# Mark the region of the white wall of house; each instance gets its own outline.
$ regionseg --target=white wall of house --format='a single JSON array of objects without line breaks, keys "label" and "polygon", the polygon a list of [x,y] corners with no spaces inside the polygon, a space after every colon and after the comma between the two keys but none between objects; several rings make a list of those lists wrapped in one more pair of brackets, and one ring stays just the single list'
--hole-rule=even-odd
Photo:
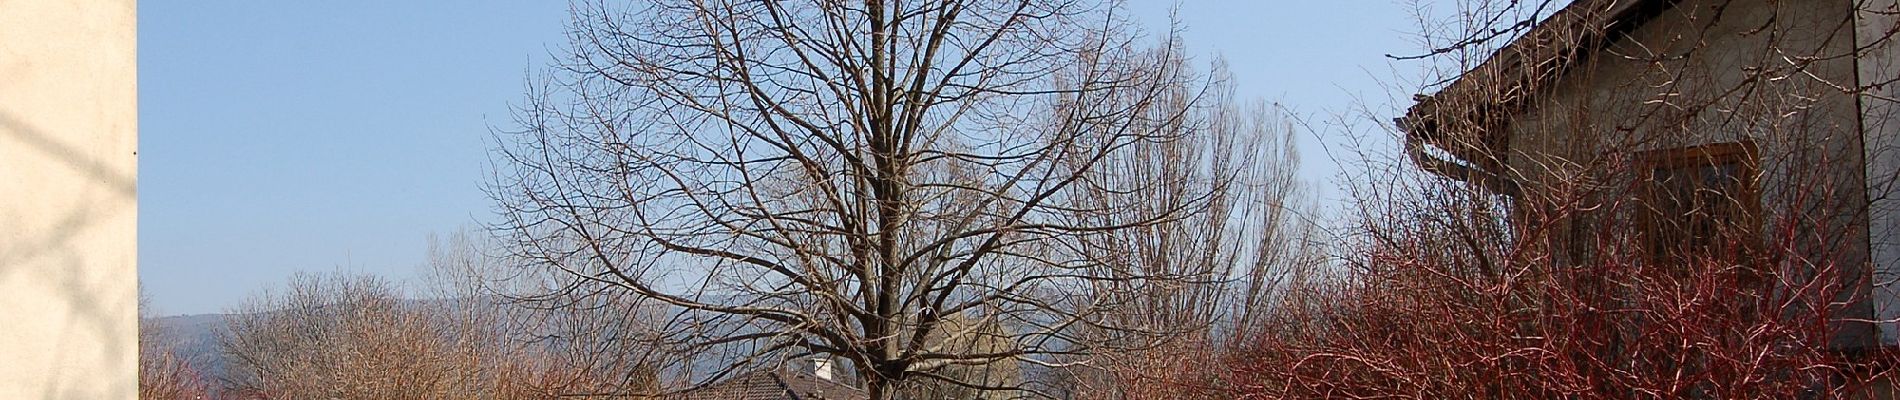
[{"label": "white wall of house", "polygon": [[[1761,204],[1770,213],[1793,211],[1817,218],[1822,229],[1804,229],[1795,242],[1828,244],[1805,250],[1830,256],[1848,277],[1841,307],[1831,311],[1842,320],[1861,321],[1879,314],[1900,315],[1900,284],[1874,289],[1868,280],[1869,252],[1864,207],[1869,174],[1891,179],[1900,162],[1900,119],[1881,130],[1862,130],[1866,102],[1842,94],[1839,87],[1875,71],[1894,77],[1891,64],[1872,71],[1849,56],[1857,46],[1843,23],[1863,13],[1868,1],[1892,3],[1897,0],[1684,0],[1644,24],[1550,86],[1528,90],[1546,92],[1513,120],[1508,164],[1532,186],[1576,183],[1606,150],[1661,150],[1752,139],[1760,146]],[[1884,231],[1886,247],[1875,250],[1894,271],[1882,273],[1888,281],[1899,278],[1895,201],[1887,201],[1871,226]],[[1896,328],[1846,324],[1836,341],[1845,346],[1861,346],[1880,339],[1893,344]],[[1793,77],[1757,83],[1747,70],[1787,67],[1787,59],[1815,59]],[[1865,56],[1895,64],[1900,46],[1887,46],[1881,54]],[[1879,193],[1895,193],[1894,183],[1872,188]],[[1884,14],[1881,31],[1892,26],[1893,14]],[[1888,115],[1900,115],[1900,106],[1888,105]],[[1887,148],[1887,154],[1868,153],[1866,148]],[[1758,92],[1732,90],[1743,87],[1754,87]],[[1775,29],[1775,34],[1761,34],[1764,28]],[[1899,87],[1887,87],[1889,97]]]},{"label": "white wall of house", "polygon": [[136,153],[137,148],[135,0],[0,0],[0,399],[136,399],[137,393]]},{"label": "white wall of house", "polygon": [[1874,88],[1869,95],[1861,96],[1862,126],[1869,203],[1869,246],[1874,269],[1874,285],[1875,315],[1880,321],[1880,338],[1882,343],[1891,345],[1900,342],[1900,325],[1890,321],[1900,320],[1900,250],[1900,82],[1889,82],[1900,78],[1900,38],[1886,37],[1899,21],[1894,13],[1900,10],[1895,0],[1858,0],[1860,9],[1857,13],[1856,26],[1857,47],[1874,46],[1865,54],[1859,56],[1857,71],[1860,85],[1886,84]]}]

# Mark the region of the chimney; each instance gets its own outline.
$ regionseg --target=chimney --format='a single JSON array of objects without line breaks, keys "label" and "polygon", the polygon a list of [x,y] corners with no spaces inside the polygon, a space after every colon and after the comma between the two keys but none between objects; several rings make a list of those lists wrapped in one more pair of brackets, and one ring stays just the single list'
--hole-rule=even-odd
[{"label": "chimney", "polygon": [[813,374],[818,378],[829,381],[834,380],[833,361],[827,357],[815,357],[813,360]]}]

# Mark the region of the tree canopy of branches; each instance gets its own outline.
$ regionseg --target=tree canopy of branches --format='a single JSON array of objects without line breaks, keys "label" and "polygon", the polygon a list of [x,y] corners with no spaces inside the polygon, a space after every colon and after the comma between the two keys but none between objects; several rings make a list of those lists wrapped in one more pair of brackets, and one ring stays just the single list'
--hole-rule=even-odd
[{"label": "tree canopy of branches", "polygon": [[[1008,380],[969,380],[937,373],[945,367],[1014,363],[1045,368],[1090,362],[1091,355],[1149,347],[1190,327],[1137,316],[1155,288],[1186,288],[1225,280],[1225,263],[1154,264],[1118,247],[1138,232],[1184,243],[1218,233],[1165,227],[1226,207],[1239,176],[1249,173],[1250,146],[1213,122],[1225,95],[1210,95],[1211,80],[1189,68],[1176,42],[1146,47],[1114,2],[1083,0],[974,1],[647,1],[624,5],[590,1],[574,6],[566,57],[532,87],[517,115],[519,128],[498,134],[496,197],[511,258],[529,270],[558,271],[570,279],[547,297],[626,292],[666,314],[655,346],[693,355],[697,384],[804,356],[832,357],[847,364],[875,399],[891,398],[902,383],[921,379],[982,390],[1027,390]],[[1006,339],[968,348],[939,346],[932,339],[951,326],[997,326]]]}]

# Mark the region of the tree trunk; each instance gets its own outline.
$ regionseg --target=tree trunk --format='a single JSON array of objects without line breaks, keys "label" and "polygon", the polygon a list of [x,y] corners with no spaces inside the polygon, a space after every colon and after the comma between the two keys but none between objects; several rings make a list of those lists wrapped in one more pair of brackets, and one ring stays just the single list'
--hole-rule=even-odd
[{"label": "tree trunk", "polygon": [[875,376],[867,376],[865,379],[865,388],[868,400],[892,400],[895,390],[889,383]]}]

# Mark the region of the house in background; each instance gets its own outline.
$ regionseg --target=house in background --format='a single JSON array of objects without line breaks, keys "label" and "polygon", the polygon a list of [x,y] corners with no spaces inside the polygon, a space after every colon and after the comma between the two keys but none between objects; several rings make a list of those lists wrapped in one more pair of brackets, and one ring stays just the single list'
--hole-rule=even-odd
[{"label": "house in background", "polygon": [[[792,364],[800,367],[782,365],[773,369],[736,375],[679,395],[679,400],[856,400],[869,398],[868,393],[845,365],[828,356],[813,356]],[[953,382],[912,374],[910,382],[894,390],[895,399],[936,399],[991,400],[1020,399],[1028,396],[1015,389],[981,390],[970,387],[1017,388],[1025,385],[1022,365],[1011,358],[984,363],[947,365],[926,371],[929,375]],[[981,318],[968,314],[954,314],[939,321],[939,328],[926,336],[925,342],[939,351],[966,354],[985,354],[1003,352],[1012,346],[1012,337],[995,319]]]},{"label": "house in background", "polygon": [[1763,229],[1765,215],[1794,210],[1811,219],[1793,241],[1805,252],[1823,255],[1842,270],[1843,303],[1834,313],[1843,322],[1834,346],[1845,348],[1894,347],[1900,315],[1900,265],[1900,82],[1900,45],[1896,44],[1895,0],[1576,0],[1472,66],[1432,96],[1423,96],[1398,122],[1408,156],[1424,170],[1510,198],[1518,212],[1552,206],[1591,188],[1622,188],[1620,200],[1634,200],[1643,209],[1630,225],[1647,248],[1635,250],[1656,262],[1699,252],[1738,251],[1711,237],[1713,231]]},{"label": "house in background", "polygon": [[831,362],[825,359],[814,360],[811,371],[782,368],[772,370],[746,373],[675,396],[679,400],[861,400],[869,398],[863,389],[843,382]]}]

